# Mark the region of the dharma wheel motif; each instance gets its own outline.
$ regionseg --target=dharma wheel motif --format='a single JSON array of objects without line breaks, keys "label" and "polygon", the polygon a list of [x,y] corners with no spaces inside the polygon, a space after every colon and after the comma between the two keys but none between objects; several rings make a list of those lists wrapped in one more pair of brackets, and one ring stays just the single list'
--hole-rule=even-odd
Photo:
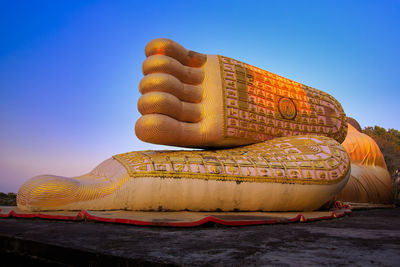
[{"label": "dharma wheel motif", "polygon": [[296,107],[292,100],[284,97],[280,99],[278,107],[280,113],[283,118],[288,119],[290,120],[295,118],[297,113]]}]

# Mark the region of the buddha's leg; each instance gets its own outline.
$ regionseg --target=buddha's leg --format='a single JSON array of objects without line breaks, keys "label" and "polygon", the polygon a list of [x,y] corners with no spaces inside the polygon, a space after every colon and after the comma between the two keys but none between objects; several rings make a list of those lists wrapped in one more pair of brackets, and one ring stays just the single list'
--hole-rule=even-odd
[{"label": "buddha's leg", "polygon": [[351,175],[348,183],[346,186],[337,197],[338,200],[351,202],[385,204],[392,204],[393,202],[392,181],[384,159],[383,155],[375,141],[367,135],[360,132],[361,128],[357,122],[353,119],[348,121],[353,122],[348,125],[348,134],[343,144],[343,145],[350,157],[351,163]]},{"label": "buddha's leg", "polygon": [[317,209],[341,190],[348,180],[350,163],[349,158],[343,147],[333,139],[317,136],[296,136],[292,137],[284,137],[238,148],[202,151],[140,151],[117,155],[101,164],[89,174],[80,177],[70,178],[51,176],[37,176],[27,181],[19,190],[17,201],[19,208],[27,210],[79,210],[83,209],[102,210],[122,209],[135,210],[220,210],[224,211],[243,210],[285,211],[290,210],[312,210]]},{"label": "buddha's leg", "polygon": [[252,66],[223,56],[201,54],[187,50],[175,42],[167,39],[155,39],[147,44],[145,51],[147,58],[143,64],[144,78],[140,81],[139,89],[142,94],[137,106],[143,116],[136,123],[136,135],[143,141],[159,144],[198,148],[223,147],[230,147],[260,142],[282,136],[307,135],[319,135],[331,137],[342,143],[346,135],[347,125],[341,105],[331,96],[326,93]]}]

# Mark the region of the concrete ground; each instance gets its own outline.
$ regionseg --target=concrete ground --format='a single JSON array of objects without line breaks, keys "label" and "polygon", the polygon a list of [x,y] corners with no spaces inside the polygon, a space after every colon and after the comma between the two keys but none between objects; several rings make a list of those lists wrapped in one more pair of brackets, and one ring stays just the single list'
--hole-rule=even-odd
[{"label": "concrete ground", "polygon": [[193,266],[307,266],[323,265],[334,266],[400,266],[400,208],[389,209],[358,210],[349,215],[339,219],[305,223],[284,224],[238,227],[227,227],[210,224],[206,226],[194,228],[171,228],[149,227],[91,222],[77,222],[36,219],[24,219],[6,218],[0,219],[0,266],[25,266],[36,262],[44,266],[144,266],[148,265]]}]

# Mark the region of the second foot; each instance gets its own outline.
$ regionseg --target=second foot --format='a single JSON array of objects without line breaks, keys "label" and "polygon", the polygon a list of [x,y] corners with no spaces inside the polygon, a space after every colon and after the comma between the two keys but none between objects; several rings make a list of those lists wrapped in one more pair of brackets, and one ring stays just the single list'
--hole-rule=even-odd
[{"label": "second foot", "polygon": [[318,136],[298,136],[278,138],[261,143],[230,149],[199,151],[137,151],[117,155],[101,164],[87,175],[72,178],[44,175],[32,178],[23,184],[18,192],[17,201],[18,207],[25,210],[114,210],[118,209],[155,211],[160,210],[229,211],[239,210],[246,211],[304,211],[317,209],[338,194],[346,184],[350,174],[350,160],[343,147],[331,138]]}]

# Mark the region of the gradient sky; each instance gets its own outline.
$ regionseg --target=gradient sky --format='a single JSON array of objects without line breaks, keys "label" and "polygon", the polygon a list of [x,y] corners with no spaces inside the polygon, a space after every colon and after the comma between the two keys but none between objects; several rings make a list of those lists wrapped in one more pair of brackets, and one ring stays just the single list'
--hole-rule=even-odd
[{"label": "gradient sky", "polygon": [[153,38],[164,37],[172,39],[190,49],[204,53],[219,54],[231,57],[327,92],[339,100],[348,116],[356,118],[363,127],[377,125],[387,128],[400,129],[399,93],[400,63],[400,1],[203,1],[10,1],[0,2],[0,192],[16,192],[21,184],[30,177],[40,174],[71,176],[83,174],[114,154],[135,150],[167,148],[142,142],[134,135],[134,124],[139,116],[136,105],[139,96],[138,85],[142,77],[141,66],[144,59],[144,46]]}]

